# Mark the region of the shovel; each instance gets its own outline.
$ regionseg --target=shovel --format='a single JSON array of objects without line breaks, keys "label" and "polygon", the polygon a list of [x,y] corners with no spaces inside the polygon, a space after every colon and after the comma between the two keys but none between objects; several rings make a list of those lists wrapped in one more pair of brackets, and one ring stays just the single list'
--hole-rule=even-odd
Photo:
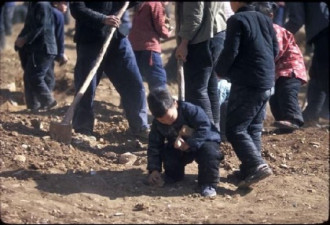
[{"label": "shovel", "polygon": [[[62,121],[59,123],[51,121],[49,131],[50,129],[50,137],[53,139],[66,144],[71,144],[72,132],[71,134],[72,128],[72,120],[74,112],[75,107],[79,102],[90,84],[90,83],[99,67],[102,60],[111,40],[116,29],[116,27],[112,27],[108,36],[105,42],[102,47],[95,64],[91,71],[90,71],[83,84],[74,98]],[[124,5],[117,14],[120,19],[128,7],[130,1],[126,1]]]},{"label": "shovel", "polygon": [[178,90],[178,98],[179,100],[184,101],[185,99],[185,83],[184,78],[183,61],[180,59],[178,59],[177,62],[177,74]]}]

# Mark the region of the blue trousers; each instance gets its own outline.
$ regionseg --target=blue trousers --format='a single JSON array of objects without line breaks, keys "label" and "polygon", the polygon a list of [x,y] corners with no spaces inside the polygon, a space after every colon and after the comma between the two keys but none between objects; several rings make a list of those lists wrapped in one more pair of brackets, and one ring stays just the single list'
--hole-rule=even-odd
[{"label": "blue trousers", "polygon": [[213,142],[206,142],[196,151],[184,152],[180,150],[174,148],[173,145],[168,145],[162,153],[162,155],[164,166],[165,174],[171,178],[175,181],[178,181],[184,178],[184,170],[186,165],[190,163],[195,159],[198,164],[198,185],[208,184],[215,187],[219,181],[220,178],[219,173],[219,166],[221,158],[220,147],[219,143]]},{"label": "blue trousers", "polygon": [[[149,127],[147,119],[147,113],[145,91],[142,80],[131,45],[126,37],[114,39],[113,38],[101,63],[99,68],[91,83],[76,108],[73,119],[73,128],[78,132],[93,132],[94,121],[93,102],[95,95],[96,88],[101,78],[103,73],[109,78],[120,95],[129,125],[132,132],[138,132]],[[74,73],[74,82],[76,91],[77,93],[94,65],[103,43],[78,44],[77,45],[77,60]]]},{"label": "blue trousers", "polygon": [[219,56],[224,46],[225,32],[223,31],[215,35],[212,39],[196,44],[188,45],[188,51],[187,60],[184,64],[185,88],[185,100],[192,103],[200,106],[204,109],[210,120],[219,130],[220,114],[220,109],[218,89],[218,79],[214,71],[214,67],[216,64]]},{"label": "blue trousers", "polygon": [[141,75],[145,78],[147,82],[149,87],[149,91],[160,87],[165,88],[166,88],[166,84],[167,80],[165,68],[164,70],[163,65],[160,53],[152,51],[148,51],[146,50],[144,51],[134,51],[136,59]]},{"label": "blue trousers", "polygon": [[271,97],[269,102],[271,111],[276,121],[283,120],[287,120],[292,121],[301,126],[305,123],[304,122],[301,109],[299,105],[298,99],[298,95],[301,85],[301,81],[294,77],[281,77],[276,80],[275,87],[275,93]]},{"label": "blue trousers", "polygon": [[261,155],[261,137],[266,104],[270,97],[271,90],[266,90],[246,87],[232,84],[228,101],[226,123],[226,135],[228,140],[232,145],[235,152],[242,164],[241,166],[241,170],[248,170],[261,164],[265,163]]},{"label": "blue trousers", "polygon": [[50,55],[43,52],[36,52],[28,53],[20,50],[20,53],[19,53],[23,70],[24,70],[24,74],[23,81],[24,79],[25,98],[28,109],[35,109],[51,104],[54,100],[52,95],[52,91],[49,87],[48,78],[47,72],[51,66],[53,61],[54,61],[55,55]]}]

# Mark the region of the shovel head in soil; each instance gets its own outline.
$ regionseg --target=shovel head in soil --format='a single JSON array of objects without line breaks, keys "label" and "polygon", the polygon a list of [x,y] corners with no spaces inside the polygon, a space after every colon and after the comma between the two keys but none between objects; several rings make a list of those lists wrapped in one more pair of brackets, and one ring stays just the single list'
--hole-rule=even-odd
[{"label": "shovel head in soil", "polygon": [[72,133],[72,125],[71,123],[69,124],[54,122],[53,121],[50,123],[50,127],[49,129],[51,138],[57,141],[62,142],[66,144],[70,144],[71,143]]}]

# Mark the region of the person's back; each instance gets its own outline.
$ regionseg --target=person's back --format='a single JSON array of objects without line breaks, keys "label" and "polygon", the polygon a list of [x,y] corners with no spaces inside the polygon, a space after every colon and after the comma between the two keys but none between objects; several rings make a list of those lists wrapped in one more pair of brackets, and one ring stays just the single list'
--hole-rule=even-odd
[{"label": "person's back", "polygon": [[272,171],[262,156],[261,152],[262,146],[261,134],[266,110],[266,105],[270,97],[271,89],[274,85],[275,81],[275,67],[274,59],[278,52],[278,44],[271,20],[260,12],[256,12],[253,6],[246,2],[231,2],[231,6],[235,14],[229,18],[227,25],[227,32],[224,49],[219,58],[219,61],[216,67],[216,72],[219,77],[229,77],[232,84],[228,101],[227,115],[226,120],[226,136],[228,140],[232,145],[237,156],[241,162],[240,169],[240,177],[243,181],[238,185],[241,187],[247,187],[264,179],[272,174]]},{"label": "person's back", "polygon": [[219,75],[229,77],[232,83],[236,83],[245,86],[260,88],[265,89],[271,88],[274,84],[275,68],[274,59],[277,54],[278,50],[276,37],[271,20],[264,15],[258,12],[256,12],[252,6],[247,5],[241,8],[232,16],[227,20],[227,34],[225,42],[225,46],[223,51],[219,58],[219,62],[217,66],[216,71]]}]

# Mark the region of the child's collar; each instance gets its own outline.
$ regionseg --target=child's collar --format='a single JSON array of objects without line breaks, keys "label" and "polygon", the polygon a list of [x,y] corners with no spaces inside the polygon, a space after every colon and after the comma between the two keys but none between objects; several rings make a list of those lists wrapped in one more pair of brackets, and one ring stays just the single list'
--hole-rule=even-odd
[{"label": "child's collar", "polygon": [[247,11],[255,11],[255,7],[249,4],[248,4],[246,5],[245,5],[239,8],[236,12],[237,13]]}]

